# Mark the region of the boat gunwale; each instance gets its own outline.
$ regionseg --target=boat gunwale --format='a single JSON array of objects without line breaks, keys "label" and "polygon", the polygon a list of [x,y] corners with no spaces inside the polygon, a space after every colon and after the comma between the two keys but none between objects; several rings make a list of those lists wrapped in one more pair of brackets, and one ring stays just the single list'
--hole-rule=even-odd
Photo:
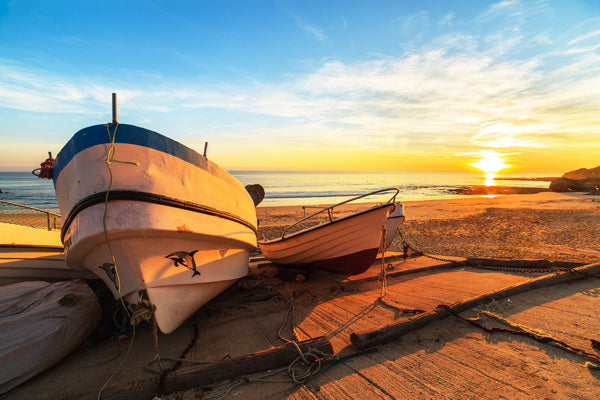
[{"label": "boat gunwale", "polygon": [[113,124],[109,123],[89,126],[76,132],[57,154],[52,170],[52,178],[55,185],[62,171],[75,157],[80,152],[97,145],[111,145],[111,134],[114,134],[114,143],[136,145],[156,150],[178,158],[197,167],[204,168],[209,159],[191,148],[169,137],[155,131],[134,125],[121,123]]},{"label": "boat gunwale", "polygon": [[321,229],[332,225],[337,223],[342,222],[354,217],[378,210],[385,207],[395,206],[394,203],[389,202],[387,203],[381,204],[356,213],[333,220],[328,222],[313,226],[297,232],[293,233],[286,237],[282,236],[278,238],[266,241],[258,242],[259,245],[268,244],[272,244],[282,242],[291,239],[295,238],[300,235]]}]

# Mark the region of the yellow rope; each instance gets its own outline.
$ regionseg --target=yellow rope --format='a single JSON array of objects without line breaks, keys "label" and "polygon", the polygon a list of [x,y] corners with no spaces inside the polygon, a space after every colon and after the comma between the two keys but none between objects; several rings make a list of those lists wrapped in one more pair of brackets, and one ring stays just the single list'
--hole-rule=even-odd
[{"label": "yellow rope", "polygon": [[[111,123],[107,123],[106,127],[110,142],[105,161],[108,169],[109,179],[108,187],[106,192],[103,217],[103,231],[105,239],[115,271],[115,283],[121,304],[127,316],[131,319],[131,315],[126,305],[121,292],[121,280],[115,256],[111,244],[107,229],[106,221],[108,212],[109,194],[111,190],[113,181],[113,176],[111,166],[112,162],[125,163],[138,166],[140,165],[137,163],[114,160],[115,144],[116,135],[119,124],[116,122],[112,135],[110,132]],[[127,359],[133,344],[135,337],[136,331],[135,325],[131,327],[133,331],[127,351],[125,355],[117,367],[101,387],[97,395],[97,399],[99,400],[103,391],[119,370],[120,370]]]}]

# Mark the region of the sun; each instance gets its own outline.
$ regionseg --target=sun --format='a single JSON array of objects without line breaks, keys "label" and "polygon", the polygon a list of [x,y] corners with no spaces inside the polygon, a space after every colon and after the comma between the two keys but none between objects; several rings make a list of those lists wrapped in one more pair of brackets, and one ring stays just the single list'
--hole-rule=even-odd
[{"label": "sun", "polygon": [[474,163],[469,164],[485,172],[486,176],[485,185],[488,186],[494,186],[494,181],[496,173],[501,170],[510,167],[510,164],[505,164],[503,158],[504,154],[499,153],[493,150],[481,150],[479,154],[481,156],[480,160]]},{"label": "sun", "polygon": [[493,150],[481,150],[480,153],[481,159],[475,163],[471,163],[471,165],[487,173],[495,173],[503,169],[510,167],[510,165],[504,163],[503,158],[503,154],[497,152]]}]

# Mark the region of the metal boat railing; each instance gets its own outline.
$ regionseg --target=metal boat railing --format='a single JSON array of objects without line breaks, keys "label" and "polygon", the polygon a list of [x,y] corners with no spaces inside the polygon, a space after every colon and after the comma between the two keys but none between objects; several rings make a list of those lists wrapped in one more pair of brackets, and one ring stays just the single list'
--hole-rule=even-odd
[{"label": "metal boat railing", "polygon": [[341,205],[345,204],[367,197],[375,195],[381,193],[390,192],[394,192],[390,199],[384,202],[378,203],[380,204],[395,203],[399,190],[398,188],[385,188],[361,195],[352,198],[330,206],[322,208],[314,213],[304,217],[292,224],[285,228],[281,236],[282,240],[290,229],[322,213],[326,212],[329,220],[329,222],[333,222],[335,219],[333,215],[333,209]]},{"label": "metal boat railing", "polygon": [[46,229],[48,230],[61,229],[61,215],[50,211],[11,202],[0,200],[0,222]]}]

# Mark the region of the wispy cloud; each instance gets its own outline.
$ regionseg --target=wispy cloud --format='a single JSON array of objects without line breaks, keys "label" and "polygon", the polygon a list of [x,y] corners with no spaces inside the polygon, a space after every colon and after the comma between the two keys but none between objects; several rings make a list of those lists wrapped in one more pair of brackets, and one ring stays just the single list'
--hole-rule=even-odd
[{"label": "wispy cloud", "polygon": [[512,18],[515,22],[520,23],[524,22],[526,18],[542,14],[552,15],[552,9],[546,0],[504,0],[493,4],[486,10],[478,16],[475,20],[479,22],[488,21],[497,18],[501,18],[508,17]]},{"label": "wispy cloud", "polygon": [[[119,80],[103,76],[74,78],[25,67],[5,59],[0,59],[0,107],[43,113],[105,114],[107,97],[111,91],[118,90],[122,104],[147,116],[170,112],[189,112],[190,119],[207,110],[223,111],[230,116],[227,127],[207,126],[207,130],[228,130],[225,139],[251,135],[254,141],[304,143],[309,132],[312,145],[360,146],[384,149],[395,146],[455,154],[470,146],[474,148],[501,148],[510,151],[532,148],[569,146],[578,138],[592,137],[600,128],[600,58],[595,47],[588,47],[600,34],[599,30],[581,33],[556,44],[549,52],[511,60],[505,57],[509,49],[520,49],[526,42],[518,31],[502,30],[482,38],[465,33],[446,34],[411,52],[396,56],[380,56],[357,62],[325,61],[309,73],[290,76],[283,83],[253,82],[242,85],[217,82],[209,86],[135,72],[136,80],[124,77]],[[428,23],[428,13],[419,13],[406,20],[405,27]],[[496,13],[522,4],[516,0],[498,3],[487,12]],[[312,32],[319,41],[325,38],[317,29]],[[550,61],[558,56],[563,57],[559,65]],[[206,124],[199,117],[194,124]],[[539,1],[537,8],[543,9],[544,3]]]},{"label": "wispy cloud", "polygon": [[438,21],[438,25],[445,26],[452,26],[454,21],[455,15],[453,12],[451,12],[447,14],[442,18]]},{"label": "wispy cloud", "polygon": [[[324,31],[324,30],[308,22],[298,14],[289,10],[290,9],[285,9],[284,11],[294,22],[297,26],[310,36],[318,41],[322,42],[327,40],[327,36]],[[344,18],[343,23],[345,24],[347,23]]]}]

